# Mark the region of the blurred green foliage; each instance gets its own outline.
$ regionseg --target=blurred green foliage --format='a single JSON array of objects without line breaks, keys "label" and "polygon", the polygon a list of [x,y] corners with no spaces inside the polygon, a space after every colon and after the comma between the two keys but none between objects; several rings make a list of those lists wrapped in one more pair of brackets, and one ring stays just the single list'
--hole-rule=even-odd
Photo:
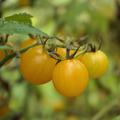
[{"label": "blurred green foliage", "polygon": [[[71,99],[66,98],[58,94],[53,87],[51,82],[44,85],[38,86],[31,85],[24,81],[19,71],[19,59],[17,58],[13,60],[10,64],[4,66],[0,71],[0,79],[6,82],[9,87],[7,92],[7,87],[3,87],[0,83],[0,103],[7,99],[7,104],[10,108],[6,110],[8,112],[3,115],[4,116],[0,116],[0,120],[120,120],[120,103],[119,101],[120,89],[120,38],[116,39],[116,35],[120,34],[119,33],[119,29],[117,27],[120,21],[118,15],[119,8],[120,4],[120,0],[33,0],[23,0],[28,2],[23,4],[19,3],[24,1],[22,0],[6,0],[2,3],[2,10],[3,16],[9,16],[15,13],[19,13],[24,12],[33,15],[32,21],[33,25],[44,32],[50,35],[56,35],[62,38],[69,37],[74,37],[79,38],[87,34],[92,40],[96,40],[95,36],[97,33],[101,33],[103,40],[103,44],[102,49],[105,51],[109,58],[109,70],[103,77],[98,80],[90,80],[89,85],[86,91],[79,97]],[[10,41],[17,45],[19,49],[20,43],[25,39],[29,37],[25,35],[15,35],[10,37]],[[3,111],[0,106],[0,112]],[[116,99],[118,100],[116,103]]]}]

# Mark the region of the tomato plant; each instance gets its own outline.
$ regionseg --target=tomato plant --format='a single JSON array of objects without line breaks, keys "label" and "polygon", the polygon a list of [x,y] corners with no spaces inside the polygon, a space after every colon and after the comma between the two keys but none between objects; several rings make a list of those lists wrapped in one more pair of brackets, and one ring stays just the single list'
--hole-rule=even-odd
[{"label": "tomato plant", "polygon": [[[108,67],[108,60],[105,54],[101,51],[94,51],[90,52],[86,51],[85,52],[86,53],[77,58],[78,57],[75,57],[81,55],[79,54],[84,52],[84,47],[83,45],[88,45],[86,39],[85,41],[86,37],[84,37],[80,40],[76,39],[75,41],[67,40],[66,41],[59,38],[55,36],[51,37],[31,26],[30,15],[25,16],[25,14],[23,14],[18,17],[22,17],[26,19],[27,23],[25,26],[25,22],[24,24],[21,24],[21,20],[16,20],[14,25],[14,22],[6,21],[2,24],[4,20],[0,22],[2,26],[3,24],[3,27],[1,27],[1,33],[7,32],[6,33],[6,37],[10,35],[7,34],[9,29],[10,34],[17,33],[21,33],[23,34],[22,28],[24,28],[24,33],[32,37],[26,40],[20,45],[20,49],[19,51],[15,51],[12,55],[8,56],[5,62],[3,61],[0,65],[1,66],[8,60],[11,58],[15,57],[17,52],[21,53],[20,58],[20,70],[25,80],[32,84],[43,84],[49,82],[51,79],[57,91],[61,93],[63,95],[69,97],[74,97],[79,95],[84,91],[88,84],[89,75],[89,73],[91,78],[97,78],[104,74]],[[58,40],[62,44],[58,44],[57,42],[51,41],[47,41],[51,39]],[[19,16],[18,15],[14,15],[12,19],[14,19]],[[1,58],[5,57],[4,56],[3,51],[1,54]],[[11,19],[11,16],[6,19]],[[7,25],[11,26],[8,29]],[[90,47],[93,48],[95,47]]]},{"label": "tomato plant", "polygon": [[88,84],[88,72],[86,68],[80,61],[75,59],[70,59],[72,60],[66,60],[62,61],[59,63],[57,65],[54,70],[53,75],[53,82],[56,89],[58,91],[63,95],[69,97],[74,97],[79,95],[84,91]]},{"label": "tomato plant", "polygon": [[93,78],[99,78],[100,77],[107,71],[108,67],[108,59],[104,52],[103,52],[100,50],[93,52],[88,52],[80,56],[80,58],[79,58],[82,63],[85,63],[83,64],[87,67],[90,77]]}]

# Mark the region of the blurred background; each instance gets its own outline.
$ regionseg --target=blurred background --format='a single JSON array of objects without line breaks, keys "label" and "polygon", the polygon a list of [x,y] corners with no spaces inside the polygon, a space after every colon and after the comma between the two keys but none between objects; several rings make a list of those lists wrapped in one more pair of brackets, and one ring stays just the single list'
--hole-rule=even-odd
[{"label": "blurred background", "polygon": [[[86,90],[80,97],[74,98],[69,99],[64,97],[57,93],[53,86],[51,82],[44,85],[37,86],[31,85],[24,81],[19,71],[19,59],[15,58],[10,64],[6,65],[0,69],[0,120],[120,120],[120,0],[0,0],[0,17],[11,15],[15,13],[21,13],[25,12],[30,14],[35,17],[32,18],[33,24],[36,27],[49,35],[55,35],[61,38],[70,37],[80,38],[80,37],[85,35],[89,35],[92,40],[96,39],[97,34],[100,33],[102,37],[103,41],[101,49],[106,53],[109,58],[109,69],[105,75],[97,80],[90,80],[89,85]],[[21,35],[10,36],[10,41],[14,44],[18,46],[24,40],[29,36]]]}]

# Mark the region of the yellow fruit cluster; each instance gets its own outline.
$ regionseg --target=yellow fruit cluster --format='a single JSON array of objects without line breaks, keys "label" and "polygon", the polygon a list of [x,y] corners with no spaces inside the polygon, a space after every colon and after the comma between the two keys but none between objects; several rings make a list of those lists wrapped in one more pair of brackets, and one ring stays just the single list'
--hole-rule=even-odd
[{"label": "yellow fruit cluster", "polygon": [[[57,91],[63,95],[63,96],[72,97],[79,96],[86,88],[88,84],[89,80],[89,78],[98,78],[100,77],[107,71],[108,67],[108,59],[106,55],[101,51],[100,50],[95,52],[88,52],[82,55],[76,59],[74,58],[70,59],[66,59],[57,63],[57,60],[56,60],[48,55],[48,51],[45,50],[42,45],[38,45],[36,46],[31,48],[22,54],[20,58],[20,70],[25,80],[32,84],[41,84],[49,82],[51,79],[53,83],[53,84]],[[24,42],[23,42],[21,46],[22,48],[26,47],[31,44],[36,42],[37,41],[33,39],[29,39]],[[57,53],[62,56],[64,57],[66,54],[66,50],[63,48],[57,48]]]}]

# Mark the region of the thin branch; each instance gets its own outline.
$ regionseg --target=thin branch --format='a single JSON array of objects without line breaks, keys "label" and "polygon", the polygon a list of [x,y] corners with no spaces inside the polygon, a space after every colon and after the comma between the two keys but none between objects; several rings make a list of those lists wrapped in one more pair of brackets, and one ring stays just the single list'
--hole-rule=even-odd
[{"label": "thin branch", "polygon": [[100,111],[90,120],[101,120],[102,117],[106,114],[114,107],[119,103],[119,100],[117,99],[115,99],[113,100]]},{"label": "thin branch", "polygon": [[49,56],[50,56],[54,59],[59,60],[57,61],[61,61],[60,57],[56,52],[56,54],[52,52],[48,52]]},{"label": "thin branch", "polygon": [[79,46],[75,51],[70,57],[70,58],[74,58],[74,57],[77,53],[81,46]]},{"label": "thin branch", "polygon": [[100,50],[102,46],[102,41],[103,43],[102,39],[99,39],[99,45],[97,49],[98,50]]},{"label": "thin branch", "polygon": [[56,36],[52,36],[54,37],[49,37],[49,39],[54,39],[54,38],[63,43],[65,43],[65,40],[62,39]]},{"label": "thin branch", "polygon": [[83,50],[76,55],[75,54],[75,58],[79,57],[80,55],[84,54],[88,51],[88,47],[86,45]]},{"label": "thin branch", "polygon": [[70,49],[68,48],[66,48],[66,59],[69,59],[70,57]]},{"label": "thin branch", "polygon": [[[0,67],[1,67],[8,61],[13,58],[17,56],[16,52],[13,53],[5,57],[0,63]],[[19,50],[19,53],[22,53],[35,46],[39,44],[38,43],[34,43],[36,44],[33,44],[25,48],[23,48]]]}]

